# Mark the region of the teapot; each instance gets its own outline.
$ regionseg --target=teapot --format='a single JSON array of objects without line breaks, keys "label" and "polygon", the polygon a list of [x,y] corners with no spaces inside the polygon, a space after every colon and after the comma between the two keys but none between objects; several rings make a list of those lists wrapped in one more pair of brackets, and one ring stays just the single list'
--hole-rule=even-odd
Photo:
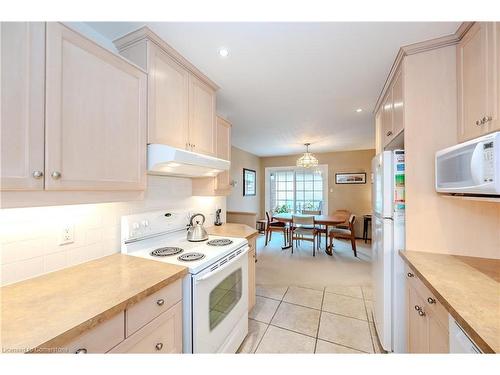
[{"label": "teapot", "polygon": [[[208,240],[208,234],[203,225],[205,222],[205,216],[200,213],[191,216],[188,230],[187,235],[187,240],[192,242],[196,242]],[[202,221],[194,220],[197,217],[201,217]]]}]

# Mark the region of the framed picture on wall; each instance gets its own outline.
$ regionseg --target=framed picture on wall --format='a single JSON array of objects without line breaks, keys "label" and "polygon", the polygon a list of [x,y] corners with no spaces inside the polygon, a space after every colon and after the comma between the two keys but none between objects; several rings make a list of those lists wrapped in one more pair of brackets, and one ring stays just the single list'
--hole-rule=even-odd
[{"label": "framed picture on wall", "polygon": [[338,184],[365,184],[366,182],[366,173],[336,173],[335,176],[335,183]]},{"label": "framed picture on wall", "polygon": [[254,170],[243,168],[243,196],[255,196],[256,194],[256,171]]}]

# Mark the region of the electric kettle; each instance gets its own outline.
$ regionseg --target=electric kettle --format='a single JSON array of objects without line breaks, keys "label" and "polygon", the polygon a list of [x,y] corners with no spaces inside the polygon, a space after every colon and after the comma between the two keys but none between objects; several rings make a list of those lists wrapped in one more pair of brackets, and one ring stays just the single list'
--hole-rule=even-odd
[{"label": "electric kettle", "polygon": [[[205,216],[200,213],[191,215],[189,228],[187,234],[187,240],[192,242],[196,242],[208,240],[208,234],[202,225],[205,223]],[[193,220],[199,216],[202,218],[201,224],[199,220]],[[195,221],[195,224],[192,222]]]}]

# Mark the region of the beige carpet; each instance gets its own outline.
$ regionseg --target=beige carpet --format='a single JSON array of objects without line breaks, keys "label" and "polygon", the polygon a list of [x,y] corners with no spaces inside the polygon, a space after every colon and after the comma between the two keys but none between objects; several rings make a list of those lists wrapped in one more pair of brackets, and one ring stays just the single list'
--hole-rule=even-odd
[{"label": "beige carpet", "polygon": [[283,236],[275,232],[269,245],[264,247],[265,239],[263,235],[259,235],[257,242],[257,252],[258,260],[256,268],[256,284],[269,286],[274,285],[278,286],[299,285],[312,288],[317,287],[322,288],[326,286],[345,285],[367,286],[371,285],[371,243],[366,244],[361,240],[357,240],[357,248],[358,258],[355,258],[348,241],[334,240],[334,256],[328,256],[324,250],[324,242],[321,249],[314,258],[312,254],[312,243],[303,241],[299,248],[295,247],[292,255],[290,249],[282,251]]}]

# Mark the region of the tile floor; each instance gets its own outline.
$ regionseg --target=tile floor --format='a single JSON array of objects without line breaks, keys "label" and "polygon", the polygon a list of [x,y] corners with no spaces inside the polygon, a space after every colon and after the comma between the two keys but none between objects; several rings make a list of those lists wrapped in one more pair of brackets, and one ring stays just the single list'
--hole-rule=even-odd
[{"label": "tile floor", "polygon": [[372,292],[370,287],[362,286],[332,286],[320,288],[315,288],[296,286],[275,286],[257,285],[256,305],[249,315],[249,334],[239,349],[239,353],[381,353],[372,320],[371,312],[372,308]]}]

